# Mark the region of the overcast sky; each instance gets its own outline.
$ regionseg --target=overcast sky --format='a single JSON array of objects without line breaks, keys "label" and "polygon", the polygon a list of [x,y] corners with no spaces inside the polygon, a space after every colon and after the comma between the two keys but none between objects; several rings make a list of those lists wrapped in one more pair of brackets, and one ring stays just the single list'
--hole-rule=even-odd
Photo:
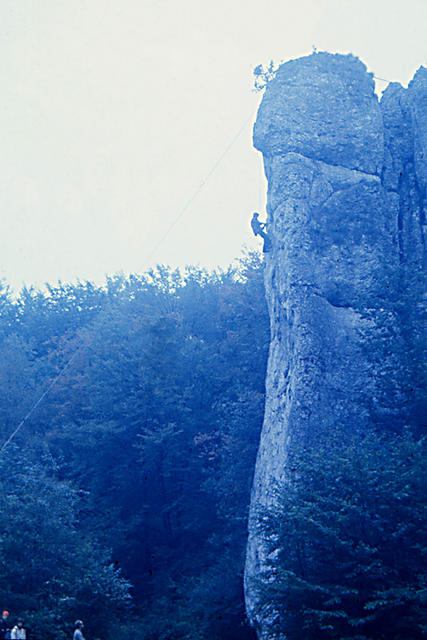
[{"label": "overcast sky", "polygon": [[[1,140],[0,239],[0,276],[14,286],[92,279],[102,283],[105,274],[139,272],[156,263],[179,265],[225,266],[240,254],[242,247],[259,245],[251,236],[248,223],[252,211],[266,208],[260,154],[251,147],[251,130],[260,96],[252,91],[255,65],[299,57],[317,49],[358,55],[377,76],[406,85],[418,67],[427,64],[427,0],[215,0],[2,0],[0,7]],[[180,219],[176,220],[205,178],[216,167]]]}]

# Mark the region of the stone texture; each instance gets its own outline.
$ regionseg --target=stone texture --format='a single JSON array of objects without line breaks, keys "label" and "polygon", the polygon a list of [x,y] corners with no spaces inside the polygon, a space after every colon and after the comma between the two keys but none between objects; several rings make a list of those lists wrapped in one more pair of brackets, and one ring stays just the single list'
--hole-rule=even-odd
[{"label": "stone texture", "polygon": [[394,274],[403,260],[421,265],[426,179],[426,69],[420,69],[408,89],[391,84],[379,106],[371,77],[362,63],[352,56],[314,55],[284,64],[266,90],[254,129],[254,145],[263,152],[268,186],[267,229],[273,243],[273,251],[265,256],[265,285],[271,323],[271,340],[266,382],[266,408],[253,485],[245,577],[245,595],[248,614],[261,639],[280,640],[270,629],[270,613],[262,604],[258,590],[258,580],[268,580],[262,532],[255,528],[257,508],[272,503],[274,486],[287,480],[289,454],[297,447],[320,437],[338,424],[348,429],[365,427],[368,421],[359,399],[369,391],[368,365],[359,330],[363,322],[360,313],[361,305],[375,306],[375,301],[391,287],[385,274]]},{"label": "stone texture", "polygon": [[421,66],[408,87],[408,98],[410,105],[414,135],[414,163],[417,178],[420,188],[424,190],[424,196],[427,185],[427,69]]},{"label": "stone texture", "polygon": [[313,159],[318,159],[331,164],[378,174],[383,164],[383,140],[380,110],[374,92],[374,83],[371,75],[366,73],[366,66],[355,57],[319,53],[283,64],[269,85],[261,105],[254,130],[254,145],[266,156],[280,155],[292,150]]},{"label": "stone texture", "polygon": [[427,205],[426,195],[427,185],[427,69],[420,67],[406,91],[397,83],[390,84],[381,99],[381,108],[383,115],[385,149],[382,179],[384,186],[388,193],[388,203],[397,222],[400,260],[416,264],[425,263],[426,258],[425,235],[425,225]]}]

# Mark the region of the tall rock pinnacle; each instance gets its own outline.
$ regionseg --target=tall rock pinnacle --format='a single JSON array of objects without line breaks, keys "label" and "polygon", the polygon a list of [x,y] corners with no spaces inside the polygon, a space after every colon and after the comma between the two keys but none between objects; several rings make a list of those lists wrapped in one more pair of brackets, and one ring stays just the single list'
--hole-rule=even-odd
[{"label": "tall rock pinnacle", "polygon": [[374,307],[390,286],[386,275],[397,271],[400,263],[411,255],[419,266],[422,260],[424,211],[426,205],[427,111],[426,69],[421,69],[408,89],[392,85],[381,106],[374,91],[373,77],[356,57],[318,53],[283,64],[267,87],[254,128],[254,146],[262,152],[268,184],[267,229],[273,244],[273,252],[266,254],[265,285],[271,323],[271,340],[266,383],[266,406],[252,492],[245,580],[246,609],[260,639],[279,640],[270,627],[271,611],[260,595],[259,584],[270,579],[262,530],[256,524],[258,509],[274,501],[274,488],[289,479],[288,459],[291,452],[334,428],[368,429],[369,418],[362,402],[372,384],[360,329],[363,323],[362,307]]}]

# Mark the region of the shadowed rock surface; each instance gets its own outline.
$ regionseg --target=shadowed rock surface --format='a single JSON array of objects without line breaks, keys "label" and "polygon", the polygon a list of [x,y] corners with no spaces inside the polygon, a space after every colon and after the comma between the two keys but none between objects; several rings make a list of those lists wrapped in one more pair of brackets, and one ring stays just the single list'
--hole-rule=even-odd
[{"label": "shadowed rock surface", "polygon": [[355,57],[319,53],[283,64],[267,87],[254,129],[254,146],[262,152],[268,184],[267,228],[274,250],[265,257],[265,285],[271,324],[271,341],[266,383],[265,415],[253,485],[245,577],[245,595],[248,614],[261,639],[280,639],[270,628],[270,613],[258,590],[258,580],[268,581],[263,533],[255,527],[258,507],[271,504],[274,487],[287,481],[289,455],[297,448],[309,444],[332,428],[367,429],[369,420],[362,399],[373,392],[366,353],[360,331],[364,321],[360,312],[366,307],[375,309],[381,297],[393,294],[393,277],[404,262],[419,269],[424,255],[423,227],[425,220],[427,172],[427,69],[420,68],[407,90],[391,83],[379,104],[371,74],[367,73],[365,65]]}]

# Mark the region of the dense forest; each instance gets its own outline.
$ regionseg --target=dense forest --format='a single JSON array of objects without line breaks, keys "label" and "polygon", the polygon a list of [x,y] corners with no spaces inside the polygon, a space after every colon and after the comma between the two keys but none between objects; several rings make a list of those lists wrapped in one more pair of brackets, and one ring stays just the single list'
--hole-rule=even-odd
[{"label": "dense forest", "polygon": [[258,254],[247,254],[230,270],[212,273],[193,267],[180,272],[162,266],[144,275],[110,278],[104,288],[88,283],[50,285],[46,290],[24,289],[16,299],[4,283],[0,300],[0,376],[1,484],[0,590],[2,607],[10,610],[12,619],[23,615],[32,638],[69,638],[74,618],[84,619],[87,638],[194,639],[200,638],[246,639],[254,636],[245,623],[242,581],[250,487],[263,414],[265,368],[270,337],[263,291],[262,266]]},{"label": "dense forest", "polygon": [[[51,285],[44,290],[25,289],[15,297],[4,282],[0,299],[0,468],[0,606],[25,619],[31,639],[61,640],[71,636],[73,620],[83,618],[88,639],[193,640],[248,640],[256,637],[245,621],[242,584],[250,490],[264,407],[264,383],[269,340],[269,322],[264,298],[262,262],[257,254],[247,254],[231,269],[212,273],[193,267],[180,272],[162,266],[141,276],[111,277],[103,288],[89,283]],[[280,542],[280,564],[274,580],[266,586],[266,602],[279,614],[275,625],[290,638],[326,638],[381,639],[392,620],[396,638],[424,638],[426,633],[427,563],[425,496],[426,455],[422,427],[421,326],[405,296],[418,296],[419,285],[414,284],[380,317],[381,331],[367,330],[366,342],[372,354],[372,374],[383,413],[368,399],[374,427],[371,435],[352,433],[344,443],[337,431],[323,447],[301,452],[295,461],[295,480],[284,492],[278,488],[277,508],[259,515],[270,524],[271,540]],[[387,358],[391,343],[405,353],[398,366]]]}]

